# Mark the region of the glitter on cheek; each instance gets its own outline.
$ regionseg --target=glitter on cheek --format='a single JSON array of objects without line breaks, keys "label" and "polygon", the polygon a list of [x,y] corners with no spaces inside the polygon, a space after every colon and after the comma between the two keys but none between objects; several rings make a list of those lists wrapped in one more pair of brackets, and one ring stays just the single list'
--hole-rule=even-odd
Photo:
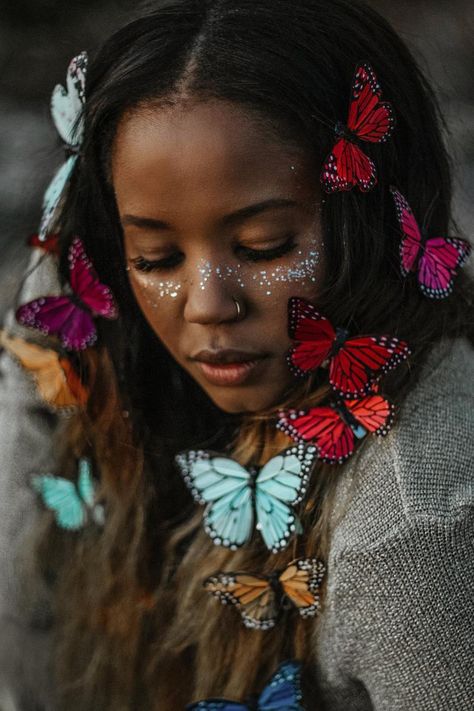
[{"label": "glitter on cheek", "polygon": [[147,303],[154,308],[160,307],[156,300],[157,298],[161,299],[166,298],[176,299],[182,287],[180,282],[169,280],[157,280],[156,277],[150,277],[143,275],[135,276],[135,282],[139,287],[142,292]]}]

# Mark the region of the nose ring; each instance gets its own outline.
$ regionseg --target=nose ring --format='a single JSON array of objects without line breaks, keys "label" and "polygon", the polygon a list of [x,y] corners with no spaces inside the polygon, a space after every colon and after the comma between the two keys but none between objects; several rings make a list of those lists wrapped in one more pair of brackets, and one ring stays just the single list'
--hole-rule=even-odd
[{"label": "nose ring", "polygon": [[236,320],[241,320],[245,317],[245,312],[244,307],[237,298],[233,296],[232,298],[234,302],[236,309]]}]

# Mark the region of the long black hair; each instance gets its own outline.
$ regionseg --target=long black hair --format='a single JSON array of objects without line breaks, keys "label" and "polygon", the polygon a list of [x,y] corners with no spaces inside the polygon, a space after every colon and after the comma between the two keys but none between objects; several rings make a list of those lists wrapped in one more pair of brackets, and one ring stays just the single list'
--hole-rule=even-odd
[{"label": "long black hair", "polygon": [[[76,552],[78,564],[67,569],[61,591],[64,631],[60,664],[63,681],[82,674],[87,664],[87,644],[94,649],[94,666],[84,678],[83,690],[71,692],[66,705],[69,710],[92,704],[106,710],[120,698],[120,708],[132,708],[141,660],[158,671],[146,681],[160,711],[177,708],[191,695],[228,693],[244,697],[287,647],[293,631],[284,626],[271,633],[271,644],[264,645],[240,631],[226,641],[220,670],[202,656],[207,643],[219,646],[225,624],[222,610],[202,607],[195,578],[211,554],[205,537],[175,536],[177,526],[188,518],[191,502],[171,466],[172,453],[191,444],[222,443],[236,431],[236,418],[223,416],[165,351],[140,312],[127,280],[120,225],[109,170],[117,125],[128,109],[177,105],[184,99],[230,101],[265,121],[269,131],[305,149],[318,171],[334,143],[336,122],[346,120],[353,72],[359,61],[369,61],[396,115],[396,129],[387,144],[364,147],[378,167],[378,185],[366,195],[356,190],[327,196],[321,208],[325,269],[318,307],[336,324],[357,333],[390,333],[407,339],[413,351],[411,370],[401,369],[391,387],[398,400],[413,385],[426,354],[438,340],[470,333],[468,278],[460,274],[451,297],[434,303],[421,294],[414,279],[400,277],[399,230],[389,186],[394,184],[407,196],[418,218],[432,235],[447,235],[451,229],[451,179],[435,97],[408,50],[388,24],[362,1],[340,0],[156,0],[148,11],[112,36],[88,66],[84,145],[60,219],[62,279],[67,280],[67,250],[73,235],[80,235],[102,281],[111,287],[119,303],[120,319],[115,323],[100,323],[99,359],[88,365],[92,393],[87,412],[71,430],[68,446],[75,456],[89,450],[99,467],[106,489],[114,490],[115,511],[102,538]],[[103,628],[79,648],[78,639],[105,600],[126,600],[137,579],[158,591],[155,619],[160,650],[137,631],[142,620],[131,614],[121,643],[113,646]],[[269,553],[254,546],[238,554],[241,567],[251,560],[263,570]],[[143,467],[122,447],[125,436],[143,455]],[[173,566],[180,555],[185,558],[175,579]],[[184,605],[178,618],[172,613],[178,603]],[[221,564],[232,555],[223,551]],[[258,447],[257,437],[247,439]]]}]

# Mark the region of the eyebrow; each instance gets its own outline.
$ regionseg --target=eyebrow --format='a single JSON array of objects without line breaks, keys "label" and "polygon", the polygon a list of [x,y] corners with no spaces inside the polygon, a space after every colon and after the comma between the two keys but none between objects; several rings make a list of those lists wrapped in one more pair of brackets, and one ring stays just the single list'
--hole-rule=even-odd
[{"label": "eyebrow", "polygon": [[[222,225],[226,227],[235,225],[269,210],[295,207],[299,205],[297,201],[281,198],[274,198],[251,205],[240,209],[223,217],[220,221]],[[171,225],[165,221],[156,218],[142,217],[129,214],[122,215],[121,221],[123,226],[132,225],[141,228],[159,230],[172,229]]]}]

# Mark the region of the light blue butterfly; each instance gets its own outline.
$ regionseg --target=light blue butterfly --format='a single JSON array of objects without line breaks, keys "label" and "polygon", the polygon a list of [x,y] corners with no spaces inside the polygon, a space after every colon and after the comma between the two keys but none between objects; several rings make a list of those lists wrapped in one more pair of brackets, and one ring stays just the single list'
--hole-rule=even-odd
[{"label": "light blue butterfly", "polygon": [[232,459],[204,451],[192,451],[180,454],[175,458],[180,470],[196,501],[206,505],[204,517],[205,530],[215,543],[235,550],[249,541],[255,528],[259,530],[268,549],[275,552],[286,547],[292,534],[301,532],[301,524],[291,507],[300,502],[305,495],[312,465],[316,456],[316,448],[301,442],[270,459],[261,469],[248,470]]},{"label": "light blue butterfly", "polygon": [[42,214],[39,230],[39,239],[44,240],[52,225],[55,214],[66,185],[70,178],[77,160],[77,152],[82,141],[84,129],[83,118],[83,110],[85,98],[85,87],[87,64],[87,54],[83,52],[72,59],[67,70],[66,89],[59,84],[54,88],[51,99],[51,112],[55,126],[69,153],[72,153],[55,174],[46,191],[43,199]]},{"label": "light blue butterfly", "polygon": [[33,476],[31,481],[34,489],[40,494],[45,506],[54,512],[57,524],[62,528],[69,530],[77,530],[85,526],[90,516],[97,525],[102,526],[105,521],[104,507],[100,504],[95,503],[95,490],[90,461],[83,458],[79,460],[77,484],[70,480],[48,474]]}]

